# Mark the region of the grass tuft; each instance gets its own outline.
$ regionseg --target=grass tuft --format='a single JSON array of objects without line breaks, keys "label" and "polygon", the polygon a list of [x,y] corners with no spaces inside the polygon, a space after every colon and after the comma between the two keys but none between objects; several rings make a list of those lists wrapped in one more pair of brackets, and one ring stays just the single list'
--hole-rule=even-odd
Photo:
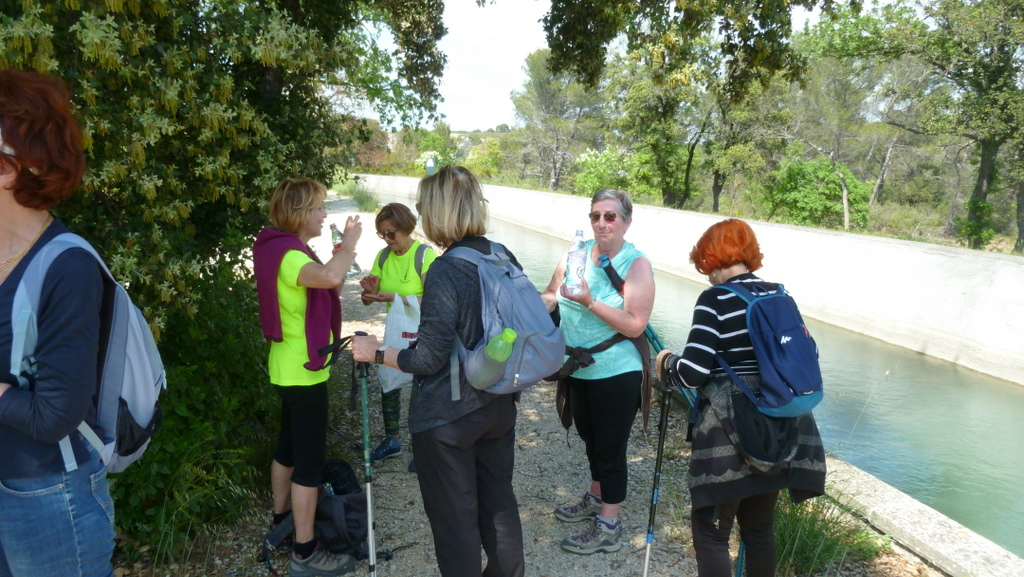
[{"label": "grass tuft", "polygon": [[[794,506],[783,493],[776,508],[775,523],[779,564],[777,570],[777,575],[828,575],[830,570],[837,570],[845,562],[871,559],[891,549],[890,537],[876,535],[853,516],[850,509],[832,498],[825,496],[809,500]],[[833,487],[829,493],[836,493]]]},{"label": "grass tuft", "polygon": [[355,200],[360,212],[376,213],[380,207],[375,195],[367,189],[358,181],[351,179],[337,184],[334,189],[338,194],[349,197]]}]

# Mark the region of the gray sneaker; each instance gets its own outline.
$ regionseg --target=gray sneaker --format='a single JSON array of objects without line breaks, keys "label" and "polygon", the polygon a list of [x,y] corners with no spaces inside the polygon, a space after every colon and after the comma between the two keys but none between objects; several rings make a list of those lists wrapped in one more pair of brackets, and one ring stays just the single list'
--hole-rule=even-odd
[{"label": "gray sneaker", "polygon": [[594,524],[581,534],[568,537],[561,541],[561,547],[565,551],[582,555],[587,555],[599,552],[616,552],[623,546],[621,542],[622,522],[617,523],[613,529],[600,520],[595,520]]},{"label": "gray sneaker", "polygon": [[289,577],[336,577],[352,571],[356,564],[356,560],[351,556],[344,554],[333,553],[324,548],[319,542],[313,553],[305,559],[300,559],[292,552],[289,569]]},{"label": "gray sneaker", "polygon": [[602,503],[601,499],[593,495],[589,491],[584,493],[583,497],[579,503],[569,506],[561,506],[554,509],[554,516],[559,520],[563,522],[572,523],[584,521],[594,520],[600,512]]}]

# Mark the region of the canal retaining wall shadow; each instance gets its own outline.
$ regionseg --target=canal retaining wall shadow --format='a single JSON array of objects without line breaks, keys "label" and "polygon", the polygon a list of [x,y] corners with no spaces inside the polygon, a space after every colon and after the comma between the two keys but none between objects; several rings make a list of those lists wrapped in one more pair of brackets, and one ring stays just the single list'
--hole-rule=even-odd
[{"label": "canal retaining wall shadow", "polygon": [[[802,311],[809,317],[1024,385],[1021,367],[1024,339],[1024,300],[1016,297],[1024,283],[1024,258],[976,251],[748,220],[758,236],[765,257],[760,277],[781,281],[799,300]],[[829,492],[845,502],[876,527],[947,574],[956,577],[1019,577],[1024,575],[1024,560],[869,474],[838,459],[829,459]],[[688,252],[708,226],[726,217],[636,205],[627,238],[648,255],[656,269],[706,284],[688,261]],[[487,185],[483,186],[491,216],[567,241],[578,227],[589,233],[589,198]],[[366,189],[404,200],[411,208],[415,203],[418,178],[360,175]]]}]

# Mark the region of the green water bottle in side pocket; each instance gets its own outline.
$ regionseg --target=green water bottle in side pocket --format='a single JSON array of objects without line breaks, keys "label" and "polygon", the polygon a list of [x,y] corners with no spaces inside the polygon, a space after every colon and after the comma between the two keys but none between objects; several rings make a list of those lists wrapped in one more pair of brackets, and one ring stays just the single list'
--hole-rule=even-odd
[{"label": "green water bottle in side pocket", "polygon": [[473,387],[482,390],[488,388],[499,380],[504,374],[505,366],[513,351],[514,343],[518,335],[512,328],[506,328],[487,343],[483,351],[478,350],[467,360],[465,369],[467,379]]}]

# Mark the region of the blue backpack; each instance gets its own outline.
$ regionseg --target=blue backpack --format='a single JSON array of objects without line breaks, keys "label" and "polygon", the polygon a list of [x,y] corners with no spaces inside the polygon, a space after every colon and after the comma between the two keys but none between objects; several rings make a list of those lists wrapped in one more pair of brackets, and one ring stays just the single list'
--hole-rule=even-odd
[{"label": "blue backpack", "polygon": [[756,395],[720,356],[716,355],[718,362],[761,413],[774,417],[795,417],[811,411],[823,398],[823,383],[816,344],[806,327],[796,304],[781,284],[775,292],[754,284],[753,290],[739,283],[727,283],[719,286],[736,294],[748,303],[746,317],[748,330],[760,372],[760,389]]},{"label": "blue backpack", "polygon": [[[453,402],[461,398],[460,380],[463,376],[476,388],[495,394],[508,394],[517,392],[534,385],[560,369],[564,358],[565,342],[561,330],[556,327],[541,298],[538,290],[522,270],[515,266],[501,245],[490,242],[491,254],[485,255],[469,247],[457,247],[446,251],[444,255],[466,260],[476,264],[480,279],[482,317],[484,332],[483,338],[470,349],[457,337],[451,356],[451,389]],[[507,328],[514,329],[518,335],[513,346],[513,350],[500,375],[494,375],[495,380],[481,385],[471,372],[478,364],[473,361],[483,355],[487,343]]]}]

